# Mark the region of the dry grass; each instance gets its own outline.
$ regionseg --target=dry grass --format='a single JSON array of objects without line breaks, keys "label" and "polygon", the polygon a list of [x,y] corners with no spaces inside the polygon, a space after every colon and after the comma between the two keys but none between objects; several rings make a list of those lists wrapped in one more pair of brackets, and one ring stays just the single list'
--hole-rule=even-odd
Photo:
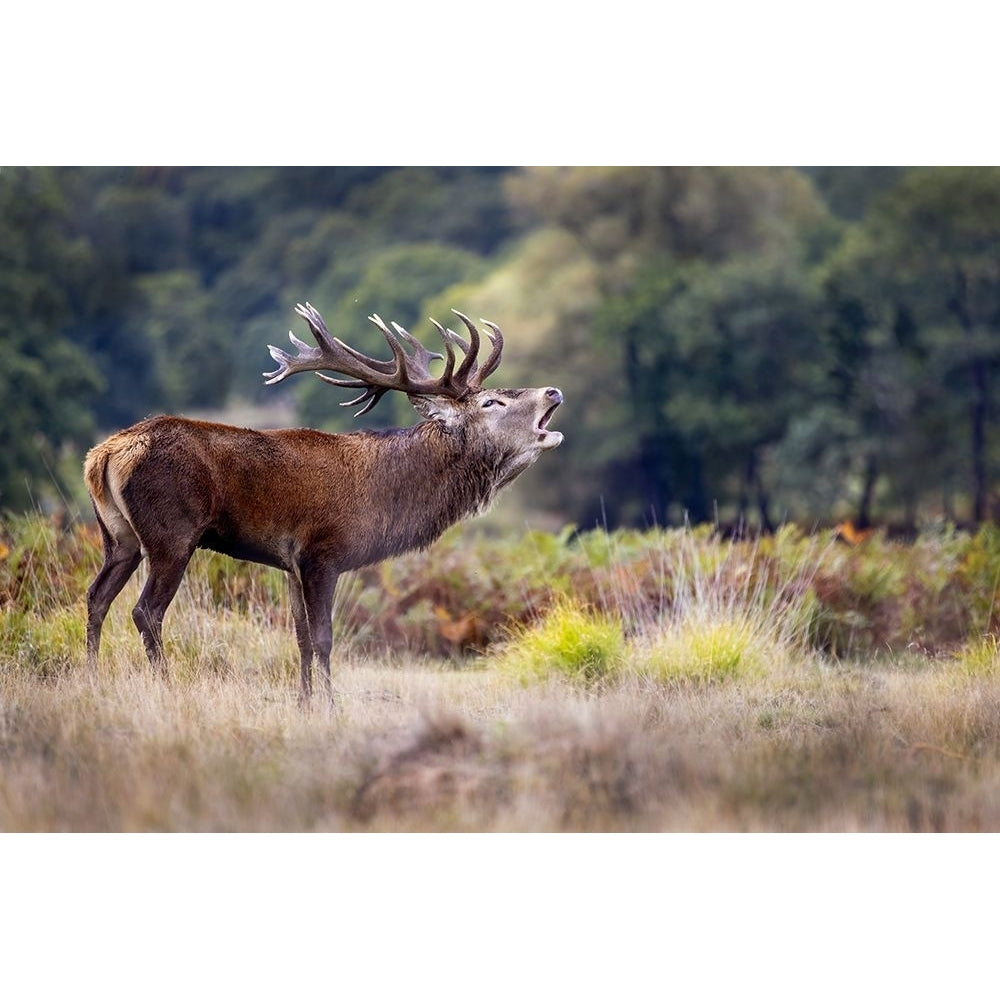
[{"label": "dry grass", "polygon": [[[83,600],[73,586],[24,588],[40,574],[21,574],[20,597],[0,606],[0,831],[819,831],[1000,830],[1000,680],[994,639],[976,639],[942,656],[915,650],[835,661],[810,644],[802,605],[781,589],[748,584],[722,556],[687,570],[688,589],[674,579],[672,601],[647,599],[620,573],[603,577],[621,589],[607,660],[616,666],[598,678],[543,666],[550,640],[559,655],[591,662],[573,645],[575,608],[563,602],[538,627],[519,630],[511,646],[460,660],[370,649],[370,643],[343,640],[337,666],[338,706],[303,713],[296,706],[297,657],[286,610],[264,591],[252,601],[218,601],[218,587],[195,571],[166,619],[170,679],[152,676],[128,615],[139,583],[132,583],[108,616],[100,669],[90,674],[82,656]],[[530,682],[505,667],[520,641],[534,657]]]},{"label": "dry grass", "polygon": [[486,661],[482,669],[460,669],[432,662],[343,662],[338,673],[339,707],[302,713],[296,707],[289,638],[280,632],[224,621],[225,650],[210,645],[199,661],[181,660],[169,682],[151,676],[130,636],[134,664],[120,652],[93,677],[77,662],[47,677],[22,669],[4,671],[0,683],[0,828],[6,830],[208,831],[493,830],[997,830],[1000,821],[1000,679],[956,673],[948,663],[900,660],[847,668],[806,661],[724,684],[658,683],[634,675],[595,692],[558,679],[526,689]]}]

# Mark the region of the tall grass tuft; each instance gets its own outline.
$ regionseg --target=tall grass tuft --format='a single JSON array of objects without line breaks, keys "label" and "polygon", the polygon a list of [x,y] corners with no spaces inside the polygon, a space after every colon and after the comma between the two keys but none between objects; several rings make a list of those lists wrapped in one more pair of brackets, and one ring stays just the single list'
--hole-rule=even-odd
[{"label": "tall grass tuft", "polygon": [[624,660],[626,645],[621,622],[612,616],[596,612],[568,598],[560,598],[536,625],[518,627],[497,661],[502,671],[526,684],[557,677],[588,686],[610,679],[620,671]]},{"label": "tall grass tuft", "polygon": [[951,660],[951,665],[960,675],[970,678],[992,678],[1000,675],[1000,642],[995,634],[985,634],[971,639],[955,652]]},{"label": "tall grass tuft", "polygon": [[758,624],[746,617],[733,617],[699,621],[695,616],[688,616],[669,623],[645,642],[635,644],[635,654],[629,663],[635,672],[660,680],[690,680],[707,682],[760,675],[769,664],[785,660],[786,652]]},{"label": "tall grass tuft", "polygon": [[[661,612],[653,619],[632,624],[636,636],[630,645],[629,670],[659,680],[684,680],[707,682],[757,677],[791,663],[808,661],[807,647],[815,603],[801,551],[802,538],[789,531],[758,543],[723,541],[690,531],[679,533],[671,550],[671,592],[663,600]],[[790,548],[797,549],[791,573],[783,565]]]}]

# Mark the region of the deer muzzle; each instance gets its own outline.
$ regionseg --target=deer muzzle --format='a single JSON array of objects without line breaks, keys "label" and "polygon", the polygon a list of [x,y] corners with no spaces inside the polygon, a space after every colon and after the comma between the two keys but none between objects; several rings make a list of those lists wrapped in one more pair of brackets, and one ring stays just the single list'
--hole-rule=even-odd
[{"label": "deer muzzle", "polygon": [[559,388],[549,387],[544,391],[544,401],[549,404],[540,417],[536,426],[536,430],[539,436],[539,442],[543,449],[548,449],[556,447],[562,442],[563,436],[562,432],[548,430],[548,424],[553,415],[564,399],[563,394]]}]

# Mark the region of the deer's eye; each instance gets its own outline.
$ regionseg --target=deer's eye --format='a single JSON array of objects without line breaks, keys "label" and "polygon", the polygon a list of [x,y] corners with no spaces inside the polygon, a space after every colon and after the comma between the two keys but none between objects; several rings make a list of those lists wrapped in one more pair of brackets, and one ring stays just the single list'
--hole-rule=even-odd
[{"label": "deer's eye", "polygon": [[495,404],[503,406],[504,404],[499,399],[489,398],[483,402],[482,407],[485,408],[489,407]]}]

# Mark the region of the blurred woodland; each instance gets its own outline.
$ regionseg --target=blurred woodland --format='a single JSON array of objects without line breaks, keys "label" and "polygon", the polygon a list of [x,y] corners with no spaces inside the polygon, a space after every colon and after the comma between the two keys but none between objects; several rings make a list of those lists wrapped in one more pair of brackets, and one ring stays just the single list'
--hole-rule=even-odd
[{"label": "blurred woodland", "polygon": [[[208,414],[260,424],[301,423],[336,431],[360,426],[338,403],[351,397],[310,377],[267,388],[260,374],[272,366],[265,346],[305,332],[291,310],[298,300],[316,304],[334,333],[369,353],[387,351],[367,316],[374,311],[434,343],[428,315],[445,320],[451,307],[500,323],[509,342],[495,385],[560,385],[567,399],[555,422],[566,441],[519,485],[521,504],[558,522],[615,527],[717,521],[770,528],[782,522],[884,524],[910,529],[939,521],[978,523],[1000,515],[998,413],[992,390],[1000,365],[1000,168],[641,168],[637,167],[43,168],[0,168],[0,509],[83,505],[79,462],[99,436],[155,412]],[[362,423],[367,428],[416,420],[405,398],[391,393]]]}]

